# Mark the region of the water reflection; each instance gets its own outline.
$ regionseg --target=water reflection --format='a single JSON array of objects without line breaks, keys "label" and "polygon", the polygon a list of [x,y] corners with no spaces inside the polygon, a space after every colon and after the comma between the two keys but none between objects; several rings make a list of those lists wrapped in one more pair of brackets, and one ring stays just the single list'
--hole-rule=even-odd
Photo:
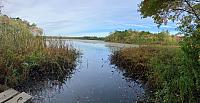
[{"label": "water reflection", "polygon": [[18,90],[24,91],[29,93],[35,97],[31,100],[35,103],[132,103],[136,101],[144,99],[144,89],[141,84],[136,81],[127,81],[123,74],[120,70],[115,68],[115,66],[110,64],[109,57],[112,51],[119,47],[103,42],[79,41],[72,41],[74,47],[79,49],[82,54],[80,59],[75,69],[72,73],[66,74],[64,81],[53,80],[48,79],[37,81],[32,81],[28,83],[24,83],[22,86],[18,87]]},{"label": "water reflection", "polygon": [[67,71],[67,72],[62,75],[49,75],[41,77],[34,77],[34,79],[30,79],[24,82],[20,85],[14,88],[17,90],[21,92],[25,92],[33,96],[31,103],[50,103],[54,98],[56,94],[60,94],[64,89],[65,85],[66,87],[66,82],[68,82],[71,78],[75,71],[72,67],[71,69]]}]

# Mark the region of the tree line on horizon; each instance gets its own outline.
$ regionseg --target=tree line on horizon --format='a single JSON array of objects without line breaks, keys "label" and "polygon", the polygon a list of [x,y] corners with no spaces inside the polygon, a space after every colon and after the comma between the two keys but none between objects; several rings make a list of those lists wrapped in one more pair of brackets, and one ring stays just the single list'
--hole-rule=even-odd
[{"label": "tree line on horizon", "polygon": [[152,33],[148,31],[139,31],[128,29],[130,30],[126,30],[122,31],[116,30],[113,32],[109,33],[109,35],[104,37],[92,36],[73,37],[61,36],[44,36],[44,38],[52,38],[69,39],[73,39],[90,40],[102,40],[108,42],[126,43],[131,44],[158,44],[169,45],[169,44],[173,45],[177,45],[179,41],[181,41],[183,37],[181,36],[173,35],[168,32],[169,31],[164,31],[156,33]]},{"label": "tree line on horizon", "polygon": [[163,31],[158,33],[152,33],[148,31],[139,31],[128,29],[130,30],[118,31],[117,31],[110,33],[111,34],[105,37],[105,41],[112,42],[124,43],[133,44],[164,44],[162,45],[169,44],[177,44],[181,39],[181,37],[180,36],[172,35],[167,31]]}]

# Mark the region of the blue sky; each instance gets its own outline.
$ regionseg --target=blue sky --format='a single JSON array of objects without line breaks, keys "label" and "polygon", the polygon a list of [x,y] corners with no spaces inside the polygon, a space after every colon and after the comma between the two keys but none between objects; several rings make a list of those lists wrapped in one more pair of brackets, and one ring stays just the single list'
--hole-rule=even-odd
[{"label": "blue sky", "polygon": [[8,15],[12,17],[19,17],[28,21],[32,23],[36,23],[39,27],[43,28],[45,34],[48,35],[71,36],[81,36],[85,35],[90,36],[103,36],[107,35],[115,30],[121,30],[130,29],[142,31],[158,32],[164,30],[168,30],[172,33],[178,32],[175,30],[176,26],[173,22],[167,25],[162,26],[159,30],[156,25],[151,18],[141,19],[140,13],[137,11],[138,5],[142,0],[3,0],[4,8],[3,13]]}]

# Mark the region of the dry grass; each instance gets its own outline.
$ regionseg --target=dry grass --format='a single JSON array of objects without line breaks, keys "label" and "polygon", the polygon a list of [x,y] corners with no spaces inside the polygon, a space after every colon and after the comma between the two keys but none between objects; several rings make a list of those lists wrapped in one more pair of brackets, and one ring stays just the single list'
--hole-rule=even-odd
[{"label": "dry grass", "polygon": [[193,68],[192,63],[193,61],[189,59],[181,49],[176,47],[172,47],[158,46],[154,47],[150,46],[141,46],[143,47],[135,48],[126,48],[114,53],[111,57],[111,62],[117,66],[121,67],[121,70],[124,71],[125,76],[131,78],[140,80],[148,86],[149,90],[153,91],[151,99],[155,102],[161,102],[165,101],[172,102],[188,102],[186,103],[192,102],[196,103],[195,102],[199,101],[199,88],[198,90],[199,84],[198,85],[196,81],[198,81],[196,77],[194,76],[199,72],[195,72],[196,68]]},{"label": "dry grass", "polygon": [[13,19],[6,16],[0,16],[0,73],[1,71],[0,78],[0,84],[11,86],[15,86],[24,81],[31,78],[35,78],[39,75],[35,75],[38,74],[42,77],[46,75],[57,75],[56,79],[60,76],[66,74],[66,72],[71,71],[71,70],[75,65],[75,61],[77,57],[77,53],[76,50],[64,41],[60,39],[56,39],[48,40],[44,39],[42,35],[33,35],[32,31],[32,27],[38,29],[38,27],[30,25],[30,24],[25,21],[23,21],[19,19]]},{"label": "dry grass", "polygon": [[146,79],[146,76],[145,76],[149,69],[148,64],[152,56],[153,56],[160,51],[159,50],[158,48],[146,47],[141,47],[137,48],[129,48],[123,49],[119,51],[114,53],[111,57],[111,63],[115,64],[120,67],[125,68],[124,71],[126,71],[128,73],[128,77],[134,78],[137,79],[142,79],[142,80]]}]

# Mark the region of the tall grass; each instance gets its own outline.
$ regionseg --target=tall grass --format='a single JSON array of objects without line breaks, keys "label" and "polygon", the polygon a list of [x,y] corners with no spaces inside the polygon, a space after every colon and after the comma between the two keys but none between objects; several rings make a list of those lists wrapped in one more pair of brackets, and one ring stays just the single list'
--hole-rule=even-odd
[{"label": "tall grass", "polygon": [[150,99],[154,102],[179,103],[179,102],[190,103],[198,103],[200,100],[200,91],[196,82],[194,81],[198,81],[198,77],[197,79],[195,75],[200,75],[198,72],[195,72],[192,64],[192,60],[188,59],[184,52],[179,48],[173,47],[152,47],[148,46],[150,47],[129,48],[123,49],[119,51],[118,51],[111,56],[111,59],[112,63],[118,66],[122,67],[122,70],[125,71],[127,77],[140,80],[147,84],[149,88],[153,93]]},{"label": "tall grass", "polygon": [[11,86],[15,86],[23,81],[27,80],[27,79],[40,77],[49,76],[50,75],[56,79],[58,79],[63,76],[75,66],[75,60],[77,56],[77,53],[75,49],[66,44],[66,42],[59,39],[52,39],[46,40],[39,32],[38,34],[34,33],[33,32],[34,29],[40,29],[34,25],[30,25],[27,21],[24,21],[18,18],[16,19],[10,18],[7,16],[0,16],[0,73],[1,71],[0,78],[0,84]]},{"label": "tall grass", "polygon": [[122,70],[125,71],[126,76],[130,78],[143,80],[144,82],[147,78],[146,77],[147,71],[149,71],[150,67],[149,69],[148,65],[150,61],[150,58],[154,56],[155,54],[159,52],[159,50],[158,48],[144,47],[140,47],[138,48],[129,48],[123,49],[119,51],[114,52],[113,56],[112,54],[111,57],[111,63],[114,64],[119,67],[122,67]]}]

